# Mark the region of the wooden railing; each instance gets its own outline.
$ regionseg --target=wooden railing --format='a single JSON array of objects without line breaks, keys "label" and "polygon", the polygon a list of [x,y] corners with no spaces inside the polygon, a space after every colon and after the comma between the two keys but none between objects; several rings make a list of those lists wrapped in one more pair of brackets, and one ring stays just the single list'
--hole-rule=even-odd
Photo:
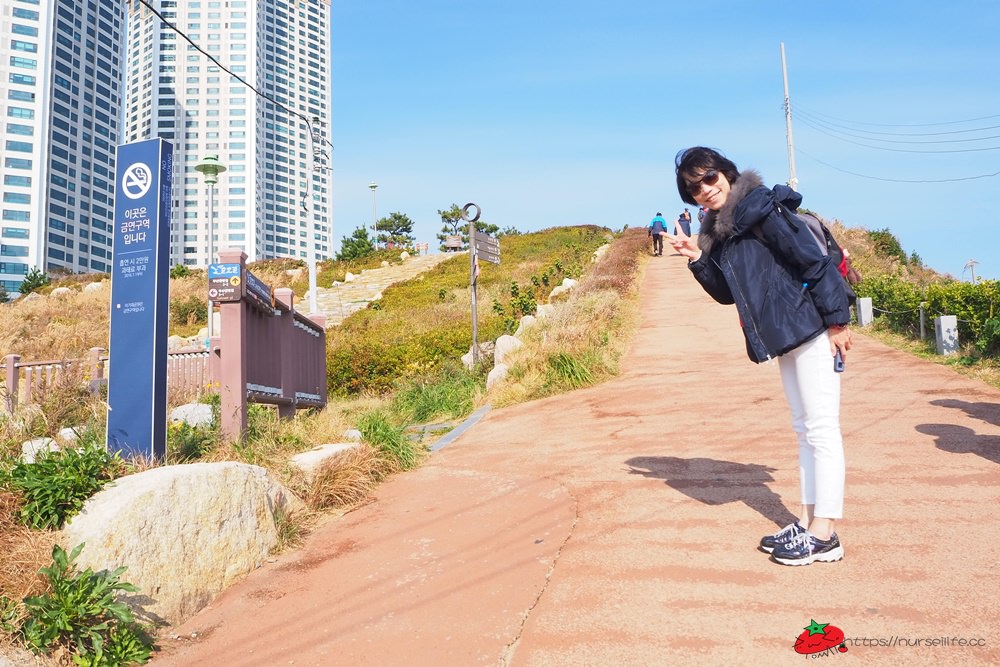
[{"label": "wooden railing", "polygon": [[[59,382],[65,373],[80,370],[81,380],[95,394],[106,381],[108,366],[108,357],[104,348],[91,348],[84,359],[38,361],[23,361],[19,354],[7,354],[0,365],[0,376],[3,382],[2,394],[6,411],[12,414],[18,406],[37,403],[39,397]],[[168,400],[173,404],[195,401],[202,395],[213,391],[209,370],[209,351],[195,347],[168,351],[167,372]]]}]

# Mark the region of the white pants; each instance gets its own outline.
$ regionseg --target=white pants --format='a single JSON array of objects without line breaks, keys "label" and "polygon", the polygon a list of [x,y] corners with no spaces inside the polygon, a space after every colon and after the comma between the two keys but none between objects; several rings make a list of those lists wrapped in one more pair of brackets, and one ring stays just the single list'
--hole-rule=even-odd
[{"label": "white pants", "polygon": [[840,375],[834,371],[828,335],[824,332],[778,359],[781,376],[788,404],[791,410],[793,429],[798,437],[801,497],[804,505],[815,505],[813,517],[840,519],[843,515],[845,472],[845,462],[840,422]]}]

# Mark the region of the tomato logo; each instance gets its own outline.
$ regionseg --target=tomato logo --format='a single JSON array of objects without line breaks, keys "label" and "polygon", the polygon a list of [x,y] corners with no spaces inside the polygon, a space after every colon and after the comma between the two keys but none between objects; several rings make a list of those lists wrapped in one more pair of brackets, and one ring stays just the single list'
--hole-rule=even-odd
[{"label": "tomato logo", "polygon": [[796,653],[808,655],[830,650],[836,647],[838,651],[843,653],[848,650],[845,641],[845,635],[842,630],[828,623],[821,624],[811,619],[810,625],[806,626],[795,642],[794,649]]}]

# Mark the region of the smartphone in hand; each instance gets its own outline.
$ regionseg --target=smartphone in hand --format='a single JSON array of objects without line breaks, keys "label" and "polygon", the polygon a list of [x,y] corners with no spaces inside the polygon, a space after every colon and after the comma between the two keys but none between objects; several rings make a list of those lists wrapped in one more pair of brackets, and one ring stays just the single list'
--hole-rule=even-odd
[{"label": "smartphone in hand", "polygon": [[837,373],[844,372],[845,368],[845,363],[841,352],[839,348],[838,348],[834,357],[834,369]]}]

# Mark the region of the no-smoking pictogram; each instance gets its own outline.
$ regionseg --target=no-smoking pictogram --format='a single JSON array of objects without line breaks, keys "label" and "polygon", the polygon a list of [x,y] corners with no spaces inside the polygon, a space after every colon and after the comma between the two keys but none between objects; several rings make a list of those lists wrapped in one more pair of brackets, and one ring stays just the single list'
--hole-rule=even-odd
[{"label": "no-smoking pictogram", "polygon": [[136,163],[131,165],[124,171],[121,184],[123,193],[130,199],[138,199],[144,196],[148,192],[153,180],[152,172],[146,164],[142,163]]}]

